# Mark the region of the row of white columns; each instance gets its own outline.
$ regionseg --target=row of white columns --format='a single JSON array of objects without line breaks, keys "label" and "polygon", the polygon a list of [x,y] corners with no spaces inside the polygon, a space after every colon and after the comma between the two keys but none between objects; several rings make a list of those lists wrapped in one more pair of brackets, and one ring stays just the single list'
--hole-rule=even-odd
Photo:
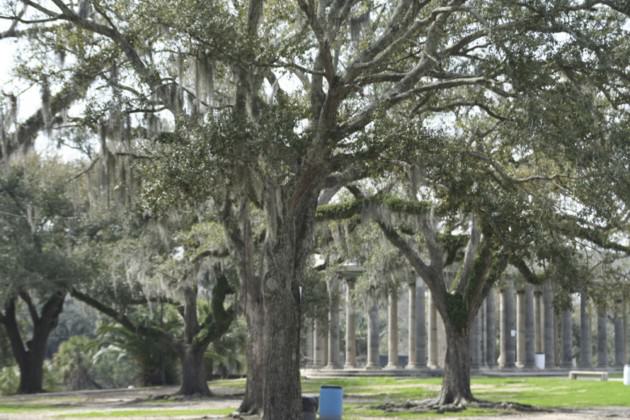
[{"label": "row of white columns", "polygon": [[[472,369],[487,368],[535,368],[535,354],[544,354],[546,367],[571,367],[573,363],[572,322],[572,313],[570,308],[563,310],[559,322],[555,318],[551,286],[547,284],[540,288],[535,288],[530,285],[515,288],[512,282],[506,282],[504,286],[487,297],[471,327],[470,342],[471,365]],[[337,369],[357,369],[356,327],[357,317],[352,298],[354,280],[347,280],[345,291],[345,362],[342,367],[340,356],[339,282],[331,282],[329,286],[330,304],[328,327],[325,332],[319,323],[315,322],[307,340],[307,366],[314,368]],[[408,285],[408,354],[407,369],[438,368],[442,365],[439,336],[443,326],[430,294],[422,285],[413,282]],[[374,296],[366,296],[367,354],[364,369],[380,369],[379,358],[378,303]],[[386,369],[401,369],[399,362],[398,295],[397,291],[388,294],[387,316],[388,358]],[[592,367],[590,312],[587,307],[587,300],[584,293],[580,309],[580,327],[579,366],[586,368]],[[597,309],[598,339],[598,366],[608,366],[607,336],[607,314],[605,306]],[[616,316],[613,320],[615,335],[615,365],[622,366],[626,359],[625,317]],[[497,324],[497,295],[499,320]],[[499,347],[497,350],[497,326]]]}]

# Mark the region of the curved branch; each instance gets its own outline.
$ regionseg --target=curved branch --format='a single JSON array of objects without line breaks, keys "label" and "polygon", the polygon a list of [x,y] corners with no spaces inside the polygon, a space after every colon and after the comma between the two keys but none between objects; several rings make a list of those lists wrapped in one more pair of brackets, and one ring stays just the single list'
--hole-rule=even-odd
[{"label": "curved branch", "polygon": [[437,277],[434,272],[424,261],[418,252],[416,252],[410,244],[403,238],[399,234],[395,229],[381,221],[377,221],[377,224],[387,239],[397,248],[402,252],[415,270],[424,280],[431,290],[433,292],[440,291],[446,294],[446,290],[443,282],[437,280]]},{"label": "curved branch", "polygon": [[[350,134],[362,129],[371,121],[374,114],[380,109],[386,108],[396,104],[411,96],[418,81],[439,63],[436,58],[438,46],[444,35],[443,28],[450,13],[445,11],[444,13],[439,13],[428,29],[426,39],[420,60],[411,70],[386,93],[380,98],[373,101],[362,110],[340,126],[337,135],[337,140],[345,138]],[[451,2],[451,6],[457,6],[464,2],[461,0]]]},{"label": "curved branch", "polygon": [[[54,116],[69,108],[75,102],[85,96],[88,88],[105,67],[112,61],[112,54],[110,50],[103,50],[98,54],[83,61],[66,84],[62,87],[60,91],[50,99],[50,114]],[[31,148],[39,132],[45,128],[46,124],[44,117],[43,111],[40,109],[35,112],[23,123],[18,127],[16,137],[7,143],[6,153],[10,155],[20,149],[26,150]],[[0,158],[4,157],[0,151]]]},{"label": "curved branch", "polygon": [[470,235],[464,256],[464,260],[461,269],[460,276],[464,283],[467,282],[470,275],[473,269],[473,264],[475,263],[478,251],[481,241],[481,228],[479,224],[478,218],[473,212],[470,222]]},{"label": "curved branch", "polygon": [[27,307],[33,323],[34,324],[38,323],[40,319],[37,309],[34,303],[31,298],[30,294],[29,293],[23,290],[18,293],[18,294],[22,300],[26,303]]}]

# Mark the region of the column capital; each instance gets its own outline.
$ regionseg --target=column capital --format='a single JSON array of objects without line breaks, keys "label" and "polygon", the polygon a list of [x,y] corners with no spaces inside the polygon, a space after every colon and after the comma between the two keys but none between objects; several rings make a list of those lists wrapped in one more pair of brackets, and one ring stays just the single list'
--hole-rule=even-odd
[{"label": "column capital", "polygon": [[508,290],[514,290],[514,280],[512,277],[508,276],[508,277],[503,278],[501,282],[497,285],[498,290],[502,293]]}]

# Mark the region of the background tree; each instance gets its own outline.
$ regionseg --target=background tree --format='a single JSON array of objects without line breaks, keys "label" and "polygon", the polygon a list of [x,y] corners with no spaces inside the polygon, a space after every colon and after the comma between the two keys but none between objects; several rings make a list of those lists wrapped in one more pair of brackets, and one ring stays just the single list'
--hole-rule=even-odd
[{"label": "background tree", "polygon": [[[133,232],[106,245],[112,254],[105,254],[107,263],[101,268],[102,277],[94,283],[77,286],[70,292],[74,297],[107,315],[121,327],[110,329],[110,334],[121,338],[136,356],[149,357],[141,364],[147,367],[173,363],[168,358],[176,355],[181,361],[181,393],[185,395],[210,395],[204,361],[204,354],[211,343],[219,340],[228,330],[236,314],[233,307],[226,308],[236,280],[229,264],[221,261],[228,253],[221,247],[222,235],[219,225],[207,222],[191,223],[197,216],[193,213],[142,224],[135,238]],[[108,236],[103,231],[101,237]],[[154,346],[157,341],[162,346]]]},{"label": "background tree", "polygon": [[[43,365],[46,354],[48,338],[55,327],[62,311],[68,285],[85,277],[90,261],[78,252],[73,236],[81,221],[81,203],[73,203],[67,181],[70,169],[54,161],[40,161],[36,156],[26,160],[3,167],[0,173],[0,220],[3,238],[0,253],[2,268],[0,279],[2,283],[2,309],[0,319],[11,345],[13,355],[20,369],[19,393],[42,392]],[[30,338],[25,338],[27,332],[21,329],[17,316],[20,302],[26,307],[30,320]]]}]

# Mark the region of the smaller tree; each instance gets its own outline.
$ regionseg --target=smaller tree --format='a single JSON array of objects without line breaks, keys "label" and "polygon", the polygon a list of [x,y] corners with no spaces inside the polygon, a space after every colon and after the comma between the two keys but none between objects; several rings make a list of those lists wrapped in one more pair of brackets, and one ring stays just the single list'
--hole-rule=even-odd
[{"label": "smaller tree", "polygon": [[[69,167],[54,161],[44,161],[34,156],[10,164],[0,170],[0,286],[0,300],[3,306],[0,312],[0,319],[11,345],[12,352],[20,371],[19,393],[42,392],[44,358],[46,354],[48,338],[55,327],[62,311],[68,285],[85,275],[87,261],[73,251],[73,239],[72,235],[80,221],[80,204],[71,202],[68,181],[70,174]],[[19,326],[20,303],[24,305],[30,318],[29,339],[25,339],[26,331]]]},{"label": "smaller tree", "polygon": [[[236,281],[232,268],[222,260],[228,253],[221,248],[222,233],[218,225],[211,223],[193,223],[198,218],[191,213],[178,217],[166,217],[160,221],[153,220],[142,224],[136,235],[132,230],[103,248],[103,259],[110,262],[101,268],[102,276],[98,281],[72,290],[72,296],[109,316],[120,326],[112,330],[128,344],[133,344],[135,355],[165,357],[161,350],[157,352],[150,350],[171,349],[181,362],[181,387],[179,392],[184,395],[210,395],[204,361],[204,354],[211,343],[221,338],[228,330],[236,314],[234,307],[225,307],[228,296],[234,293],[233,285]],[[148,316],[156,310],[169,316],[156,318]],[[100,237],[107,237],[106,228]]]}]

